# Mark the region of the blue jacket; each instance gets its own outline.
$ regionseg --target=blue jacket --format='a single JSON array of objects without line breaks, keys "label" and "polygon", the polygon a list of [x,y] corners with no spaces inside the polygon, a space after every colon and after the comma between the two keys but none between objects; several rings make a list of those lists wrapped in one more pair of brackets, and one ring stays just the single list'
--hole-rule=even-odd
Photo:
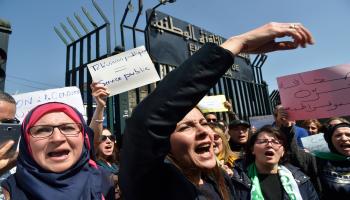
[{"label": "blue jacket", "polygon": [[[251,193],[252,183],[250,179],[247,174],[246,167],[243,166],[243,164],[242,160],[238,160],[240,161],[236,161],[234,169],[234,174],[231,178],[232,183],[235,189],[235,198],[233,199],[246,200],[250,200],[251,198]],[[288,164],[284,165],[293,175],[299,188],[300,193],[303,199],[308,200],[317,200],[319,199],[317,194],[309,178],[305,174],[300,171],[300,169],[292,165]],[[283,199],[288,200],[289,200],[288,196],[286,192],[284,192],[283,197]]]},{"label": "blue jacket", "polygon": [[[303,144],[302,143],[301,138],[309,136],[309,134],[307,130],[303,128],[296,125],[293,125],[292,127],[295,134],[297,144],[300,148],[304,148]],[[274,127],[276,127],[276,123],[275,122],[271,125]]]},{"label": "blue jacket", "polygon": [[302,137],[306,137],[309,136],[309,135],[306,129],[300,127],[296,125],[293,126],[295,131],[297,141],[297,145],[302,148],[304,148],[304,147],[301,140]]}]

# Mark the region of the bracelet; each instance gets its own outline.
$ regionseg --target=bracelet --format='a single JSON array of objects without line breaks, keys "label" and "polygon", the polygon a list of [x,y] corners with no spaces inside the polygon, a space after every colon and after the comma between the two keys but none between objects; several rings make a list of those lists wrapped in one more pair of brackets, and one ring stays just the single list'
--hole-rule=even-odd
[{"label": "bracelet", "polygon": [[95,122],[98,123],[102,123],[104,120],[104,116],[103,118],[99,120],[100,119],[96,119]]}]

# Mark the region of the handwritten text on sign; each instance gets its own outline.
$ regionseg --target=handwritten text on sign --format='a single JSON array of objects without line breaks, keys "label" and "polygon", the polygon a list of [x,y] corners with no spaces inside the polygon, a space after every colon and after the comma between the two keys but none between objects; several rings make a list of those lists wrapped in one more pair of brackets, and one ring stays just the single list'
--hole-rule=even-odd
[{"label": "handwritten text on sign", "polygon": [[65,88],[52,89],[26,93],[16,95],[12,95],[16,101],[16,116],[21,122],[30,110],[38,105],[43,104],[49,102],[60,102],[65,103],[76,108],[79,112],[85,115],[85,111],[80,91],[78,87],[63,87]]},{"label": "handwritten text on sign", "polygon": [[350,114],[350,64],[343,64],[345,65],[340,65],[307,72],[277,78],[278,85],[283,106],[284,106],[289,114],[290,119],[300,120],[304,119],[321,118],[325,118],[335,116],[342,116]]},{"label": "handwritten text on sign", "polygon": [[94,82],[98,82],[102,84],[107,87],[109,91],[111,96],[145,85],[155,82],[160,80],[159,76],[155,69],[154,65],[149,56],[144,46],[138,47],[111,57],[89,64],[88,63],[88,68]]}]

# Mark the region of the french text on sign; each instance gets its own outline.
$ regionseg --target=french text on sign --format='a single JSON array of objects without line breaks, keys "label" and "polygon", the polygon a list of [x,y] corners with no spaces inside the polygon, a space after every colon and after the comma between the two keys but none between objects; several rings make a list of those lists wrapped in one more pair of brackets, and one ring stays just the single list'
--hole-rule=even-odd
[{"label": "french text on sign", "polygon": [[88,64],[88,68],[92,77],[93,81],[100,83],[106,86],[111,96],[139,87],[161,80],[144,46],[139,47],[135,48],[119,54]]}]

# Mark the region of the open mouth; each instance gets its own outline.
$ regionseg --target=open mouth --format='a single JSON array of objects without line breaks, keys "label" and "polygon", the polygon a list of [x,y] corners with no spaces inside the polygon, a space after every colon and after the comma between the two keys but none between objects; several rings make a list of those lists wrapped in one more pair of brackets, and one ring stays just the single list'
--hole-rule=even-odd
[{"label": "open mouth", "polygon": [[272,150],[268,150],[265,152],[265,156],[274,156],[275,154]]},{"label": "open mouth", "polygon": [[108,145],[104,147],[106,148],[104,149],[108,150],[112,149],[112,145]]},{"label": "open mouth", "polygon": [[68,155],[70,151],[68,150],[61,150],[57,151],[49,152],[47,155],[52,158],[60,158],[64,156],[67,156]]},{"label": "open mouth", "polygon": [[340,147],[344,149],[349,149],[350,148],[350,144],[346,143],[347,144],[341,144]]},{"label": "open mouth", "polygon": [[243,142],[247,140],[247,139],[246,135],[240,135],[238,138],[239,141]]},{"label": "open mouth", "polygon": [[200,145],[195,148],[195,152],[198,154],[210,153],[211,144],[206,143],[201,145]]}]

